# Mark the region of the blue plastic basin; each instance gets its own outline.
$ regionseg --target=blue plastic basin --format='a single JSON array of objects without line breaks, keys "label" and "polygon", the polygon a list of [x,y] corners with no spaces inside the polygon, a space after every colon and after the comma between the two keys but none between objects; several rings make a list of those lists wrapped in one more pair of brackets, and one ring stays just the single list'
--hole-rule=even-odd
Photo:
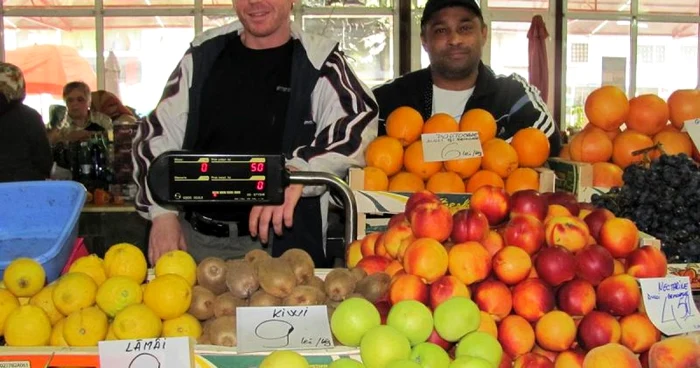
[{"label": "blue plastic basin", "polygon": [[0,183],[0,275],[13,260],[19,257],[33,258],[44,267],[48,283],[59,277],[62,270],[70,255],[78,233],[78,222],[82,208],[85,202],[86,190],[82,184],[71,181],[34,181],[24,182]]}]

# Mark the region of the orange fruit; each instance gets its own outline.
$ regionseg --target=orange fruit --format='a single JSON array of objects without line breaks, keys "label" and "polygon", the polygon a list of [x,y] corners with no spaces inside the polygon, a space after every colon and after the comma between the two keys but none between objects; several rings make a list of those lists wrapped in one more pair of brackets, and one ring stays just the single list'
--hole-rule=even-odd
[{"label": "orange fruit", "polygon": [[364,173],[364,190],[375,191],[387,191],[389,184],[389,179],[384,171],[376,167],[368,166],[363,169]]},{"label": "orange fruit", "polygon": [[668,124],[660,131],[668,131],[681,132],[681,128],[678,128],[672,124]]},{"label": "orange fruit", "polygon": [[432,175],[441,170],[442,166],[442,162],[439,161],[435,162],[424,162],[422,142],[420,140],[413,143],[407,147],[404,156],[404,166],[407,171],[415,174],[423,180],[427,180]]},{"label": "orange fruit", "polygon": [[376,167],[385,172],[388,177],[400,171],[403,163],[404,149],[398,139],[386,136],[380,136],[373,140],[367,147],[365,154],[366,165]]},{"label": "orange fruit", "polygon": [[497,187],[504,188],[505,184],[502,178],[497,174],[491,171],[487,170],[480,170],[473,175],[467,180],[465,182],[465,189],[467,193],[472,193],[481,186],[490,185]]},{"label": "orange fruit", "polygon": [[539,167],[543,165],[549,156],[550,152],[550,144],[548,138],[545,133],[538,129],[533,127],[530,127],[517,131],[510,143],[516,151],[519,162],[519,166],[524,167]]},{"label": "orange fruit", "polygon": [[584,129],[573,137],[569,144],[569,152],[570,156],[573,161],[587,162],[591,163],[596,162],[604,162],[609,160],[613,151],[613,145],[611,141],[602,129],[595,128],[589,129]]},{"label": "orange fruit", "polygon": [[671,122],[676,128],[682,128],[684,122],[691,119],[700,118],[700,90],[694,89],[685,89],[683,90],[677,90],[672,93],[667,100],[667,104],[669,109],[669,114]]},{"label": "orange fruit", "polygon": [[648,136],[653,136],[662,130],[669,120],[669,110],[668,106],[664,100],[654,94],[644,94],[631,99],[629,103],[629,114],[626,124],[627,128],[639,132]]},{"label": "orange fruit", "polygon": [[469,177],[479,170],[481,166],[482,158],[480,157],[472,157],[474,158],[469,158],[450,160],[444,162],[444,166],[446,170],[452,172],[457,173],[460,177],[464,179]]},{"label": "orange fruit", "polygon": [[398,139],[404,147],[405,147],[419,139],[423,129],[424,122],[420,113],[416,110],[407,106],[403,106],[396,109],[390,113],[386,120],[386,134],[391,137]]},{"label": "orange fruit", "polygon": [[517,168],[505,179],[505,190],[509,195],[521,190],[531,189],[539,192],[539,173],[531,168]]},{"label": "orange fruit", "polygon": [[487,141],[496,137],[497,129],[496,121],[491,113],[483,109],[476,108],[467,111],[462,116],[459,123],[459,131],[475,131],[479,133],[479,139],[482,144]]},{"label": "orange fruit", "polygon": [[598,187],[607,187],[607,188],[616,186],[618,187],[623,185],[623,170],[618,166],[612,163],[606,162],[598,162],[592,164],[593,172],[593,186]]},{"label": "orange fruit", "polygon": [[402,171],[391,177],[389,181],[389,191],[404,192],[415,192],[420,191],[425,189],[425,183],[420,177],[415,174],[408,172]]},{"label": "orange fruit", "polygon": [[427,181],[426,189],[434,193],[465,193],[465,185],[459,175],[453,172],[437,172],[429,178],[428,183]]},{"label": "orange fruit", "polygon": [[454,118],[448,114],[444,113],[437,113],[427,120],[423,126],[422,134],[437,133],[442,133],[457,132],[459,127],[458,124]]},{"label": "orange fruit", "polygon": [[687,133],[667,130],[663,130],[655,135],[652,140],[654,144],[660,143],[661,145],[660,150],[658,150],[651,152],[650,157],[653,159],[660,157],[662,151],[669,155],[675,155],[684,153],[690,157],[692,157],[693,149],[694,146],[692,141]]},{"label": "orange fruit", "polygon": [[564,144],[561,149],[558,155],[558,157],[564,159],[569,160],[571,159],[569,147],[569,144]]},{"label": "orange fruit", "polygon": [[639,162],[644,158],[644,155],[632,155],[632,152],[650,147],[654,144],[651,138],[643,134],[633,130],[627,129],[618,135],[613,141],[613,147],[612,162],[624,169],[631,164]]},{"label": "orange fruit", "polygon": [[629,102],[624,92],[619,88],[615,86],[602,86],[591,93],[586,99],[584,108],[585,114],[590,123],[602,129],[609,131],[617,128],[628,119],[629,107]]},{"label": "orange fruit", "polygon": [[482,168],[496,173],[503,178],[506,178],[514,170],[519,167],[518,155],[515,149],[505,141],[497,137],[486,142],[483,146]]}]

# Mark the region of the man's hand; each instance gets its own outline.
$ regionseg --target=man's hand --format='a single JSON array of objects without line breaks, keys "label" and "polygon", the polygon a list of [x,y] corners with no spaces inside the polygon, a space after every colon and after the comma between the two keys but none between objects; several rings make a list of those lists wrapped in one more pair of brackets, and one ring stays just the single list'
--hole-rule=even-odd
[{"label": "man's hand", "polygon": [[249,220],[249,230],[252,237],[258,236],[262,244],[268,244],[269,226],[271,221],[275,234],[282,235],[283,231],[283,225],[287,227],[292,227],[293,223],[293,218],[295,207],[302,194],[303,185],[295,184],[285,188],[285,200],[283,204],[278,206],[267,205],[265,206],[254,206],[251,210]]},{"label": "man's hand", "polygon": [[186,251],[187,247],[177,215],[171,213],[167,213],[156,217],[152,221],[152,226],[149,237],[149,248],[148,252],[151,265],[154,265],[161,256],[170,251],[179,249]]}]

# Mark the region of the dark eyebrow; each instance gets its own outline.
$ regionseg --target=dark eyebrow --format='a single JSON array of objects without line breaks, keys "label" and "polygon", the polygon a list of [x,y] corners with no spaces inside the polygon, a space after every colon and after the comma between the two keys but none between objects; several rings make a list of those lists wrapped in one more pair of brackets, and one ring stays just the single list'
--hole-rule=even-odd
[{"label": "dark eyebrow", "polygon": [[[475,23],[477,18],[475,15],[474,16],[462,18],[459,22],[460,25],[467,23]],[[429,25],[429,28],[433,28],[439,26],[444,26],[445,22],[440,20],[436,20],[435,22]]]}]

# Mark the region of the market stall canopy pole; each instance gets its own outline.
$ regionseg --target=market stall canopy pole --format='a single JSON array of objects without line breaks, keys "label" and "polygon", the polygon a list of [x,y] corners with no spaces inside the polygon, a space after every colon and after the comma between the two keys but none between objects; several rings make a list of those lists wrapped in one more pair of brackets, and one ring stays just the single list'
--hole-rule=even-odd
[{"label": "market stall canopy pole", "polygon": [[35,45],[27,47],[6,51],[6,61],[19,67],[23,72],[25,78],[27,94],[33,94],[48,93],[58,98],[62,98],[62,91],[65,84],[72,81],[84,81],[92,90],[96,90],[96,75],[89,62],[78,53],[76,49],[61,45]]},{"label": "market stall canopy pole", "polygon": [[546,29],[543,19],[539,14],[533,17],[531,25],[527,35],[528,39],[528,45],[529,61],[528,65],[529,79],[530,84],[534,85],[539,90],[543,100],[547,102],[548,94],[548,90],[549,78],[547,52],[545,42],[549,35]]}]

